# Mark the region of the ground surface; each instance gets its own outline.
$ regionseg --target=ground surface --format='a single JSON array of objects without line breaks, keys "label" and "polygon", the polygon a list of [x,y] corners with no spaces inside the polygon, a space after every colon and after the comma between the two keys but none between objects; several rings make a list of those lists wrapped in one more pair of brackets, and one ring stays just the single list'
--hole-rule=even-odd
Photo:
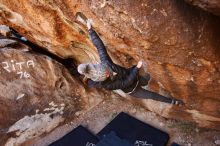
[{"label": "ground surface", "polygon": [[119,113],[123,111],[147,123],[164,131],[169,133],[170,137],[170,140],[168,145],[174,141],[184,146],[216,146],[215,142],[220,139],[220,131],[210,130],[197,128],[195,124],[186,122],[165,119],[152,112],[148,111],[144,109],[139,105],[135,105],[126,100],[116,96],[115,98],[107,99],[95,107],[79,119],[76,123],[68,124],[64,126],[60,127],[55,130],[49,135],[45,136],[44,138],[40,139],[36,142],[34,146],[42,146],[46,145],[65,134],[72,129],[81,124],[82,125],[87,128],[91,131],[96,134],[106,125]]}]

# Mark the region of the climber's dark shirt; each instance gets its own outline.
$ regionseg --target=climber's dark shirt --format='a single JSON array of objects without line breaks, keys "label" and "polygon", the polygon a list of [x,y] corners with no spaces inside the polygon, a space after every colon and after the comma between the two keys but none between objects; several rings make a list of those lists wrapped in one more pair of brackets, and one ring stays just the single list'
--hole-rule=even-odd
[{"label": "climber's dark shirt", "polygon": [[110,78],[105,81],[100,82],[96,82],[89,79],[88,82],[88,84],[90,87],[103,88],[110,90],[112,90],[121,89],[126,91],[129,92],[136,86],[138,79],[138,68],[135,66],[132,67],[127,69],[114,63],[113,62],[108,54],[106,49],[102,41],[99,37],[97,33],[92,29],[90,29],[89,32],[90,37],[93,43],[97,49],[101,62],[101,63],[106,64],[109,66],[112,71],[117,73],[113,80]]},{"label": "climber's dark shirt", "polygon": [[129,75],[124,79],[116,79],[112,80],[109,78],[105,81],[100,82],[96,82],[89,79],[88,82],[88,84],[90,87],[103,88],[110,90],[122,89],[122,90],[129,92],[133,90],[131,89],[134,89],[137,83],[137,79],[138,69],[136,67],[132,70],[131,70]]}]

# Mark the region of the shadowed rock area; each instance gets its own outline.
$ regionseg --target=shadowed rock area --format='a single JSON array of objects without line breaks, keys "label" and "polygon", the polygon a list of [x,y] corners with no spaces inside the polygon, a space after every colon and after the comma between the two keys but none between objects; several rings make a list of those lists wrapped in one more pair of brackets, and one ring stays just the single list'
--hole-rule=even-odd
[{"label": "shadowed rock area", "polygon": [[184,0],[191,4],[199,7],[216,15],[220,16],[220,1],[218,0]]},{"label": "shadowed rock area", "polygon": [[[63,58],[74,58],[78,63],[93,62],[98,62],[98,55],[94,47],[89,40],[87,31],[84,25],[76,21],[76,13],[81,12],[94,21],[94,27],[100,35],[106,45],[108,51],[115,62],[128,67],[137,63],[138,60],[144,60],[146,64],[143,70],[150,73],[152,78],[148,87],[151,90],[161,94],[170,93],[173,97],[184,100],[186,106],[176,107],[150,100],[139,100],[132,98],[128,98],[133,102],[137,103],[158,114],[168,118],[184,120],[196,122],[200,126],[209,128],[220,129],[220,74],[219,70],[220,66],[220,48],[219,44],[220,34],[220,19],[216,16],[198,9],[185,3],[183,0],[158,1],[144,0],[138,0],[134,2],[130,0],[102,0],[67,1],[61,0],[34,0],[30,1],[22,0],[0,0],[0,23],[12,27],[28,39],[37,44],[46,48],[51,52]],[[70,88],[62,94],[70,92],[74,95],[76,91]],[[58,74],[60,70],[56,70],[48,77],[54,78],[54,74]],[[11,80],[12,76],[7,76],[7,82]],[[62,74],[63,79],[70,75]],[[59,91],[55,90],[49,92],[54,94]],[[85,97],[90,98],[91,96],[83,94]],[[102,93],[99,92],[93,96],[97,96]],[[45,100],[50,97],[45,95]],[[77,87],[84,88],[77,84]],[[42,68],[42,72],[47,71]],[[51,84],[49,81],[46,86]]]}]

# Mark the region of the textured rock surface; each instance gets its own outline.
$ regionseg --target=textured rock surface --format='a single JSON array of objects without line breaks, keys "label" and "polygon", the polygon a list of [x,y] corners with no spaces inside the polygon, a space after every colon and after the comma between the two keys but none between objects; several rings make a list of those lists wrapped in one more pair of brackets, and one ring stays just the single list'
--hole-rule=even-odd
[{"label": "textured rock surface", "polygon": [[143,59],[147,65],[143,68],[152,75],[153,79],[150,83],[149,87],[150,89],[163,94],[164,90],[169,91],[172,96],[181,99],[186,103],[185,107],[174,107],[153,101],[149,100],[139,100],[131,99],[132,101],[140,103],[149,109],[165,117],[179,119],[194,121],[205,127],[220,129],[220,75],[219,71],[220,65],[220,49],[219,45],[220,33],[220,22],[219,18],[190,6],[180,0],[160,1],[142,0],[138,0],[134,2],[130,0],[113,0],[109,1],[105,0],[87,0],[81,1],[73,0],[69,1],[59,0],[34,0],[30,1],[22,0],[15,0],[11,1],[5,0],[0,0],[1,23],[12,27],[32,41],[46,48],[50,51],[62,57],[74,57],[79,63],[91,61],[96,62],[98,59],[97,52],[89,40],[87,32],[84,26],[76,21],[75,14],[81,12],[94,21],[94,26],[101,36],[106,45],[108,50],[115,62],[128,66],[135,64],[138,60]]},{"label": "textured rock surface", "polygon": [[16,46],[21,49],[16,49],[13,40],[11,43],[15,48],[10,47],[10,41],[10,40],[3,40],[7,43],[1,43],[2,47],[0,51],[0,125],[0,145],[12,146],[21,145],[25,142],[26,143],[30,140],[43,134],[48,133],[58,126],[67,123],[68,121],[77,119],[82,114],[100,102],[102,94],[98,94],[95,90],[93,93],[86,91],[79,81],[71,77],[67,69],[66,69],[60,64],[43,55],[37,55],[33,53],[27,52],[27,47],[17,43]]},{"label": "textured rock surface", "polygon": [[187,2],[191,4],[199,7],[216,15],[220,16],[220,1],[218,0],[186,0]]}]

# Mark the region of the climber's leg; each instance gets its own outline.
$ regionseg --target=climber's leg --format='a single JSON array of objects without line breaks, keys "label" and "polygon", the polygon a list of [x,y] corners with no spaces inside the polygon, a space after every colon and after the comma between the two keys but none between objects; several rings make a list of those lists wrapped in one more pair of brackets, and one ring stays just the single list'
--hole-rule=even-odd
[{"label": "climber's leg", "polygon": [[147,99],[151,99],[159,101],[168,103],[173,104],[182,104],[184,103],[180,100],[175,99],[171,98],[168,98],[164,96],[158,94],[144,89],[139,86],[138,87],[133,92],[128,95],[130,95],[137,98]]}]

